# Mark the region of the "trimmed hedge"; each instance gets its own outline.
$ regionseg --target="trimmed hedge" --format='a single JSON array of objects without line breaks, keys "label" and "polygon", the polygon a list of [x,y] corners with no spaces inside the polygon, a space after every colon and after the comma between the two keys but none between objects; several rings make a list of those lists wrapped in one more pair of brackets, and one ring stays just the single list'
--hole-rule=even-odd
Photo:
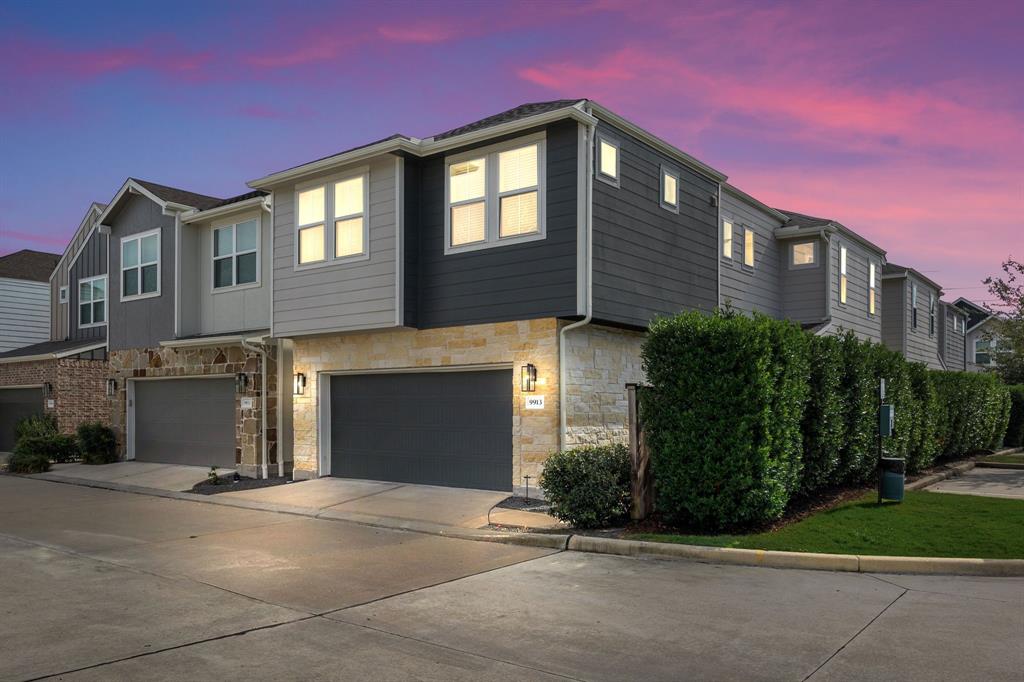
[{"label": "trimmed hedge", "polygon": [[1019,447],[1024,446],[1024,385],[1015,385],[1009,387],[1011,402],[1010,414],[1006,436],[1004,440],[1005,447]]},{"label": "trimmed hedge", "polygon": [[693,312],[654,321],[642,351],[649,389],[643,392],[642,415],[657,483],[656,505],[672,520],[710,531],[780,517],[799,482],[802,442],[800,425],[808,391],[807,337],[794,324],[780,323],[760,315],[750,318],[721,313],[709,315]]},{"label": "trimmed hedge", "polygon": [[15,423],[15,441],[19,440],[24,437],[33,436],[46,436],[53,435],[58,433],[58,425],[55,417],[51,414],[38,414],[22,418]]},{"label": "trimmed hedge", "polygon": [[604,526],[627,515],[630,496],[630,464],[628,451],[625,445],[583,447],[555,453],[547,459],[539,482],[551,507],[552,515],[577,527],[591,528]]},{"label": "trimmed hedge", "polygon": [[[23,466],[40,471],[48,470],[50,462],[73,462],[79,459],[80,453],[76,439],[72,436],[64,434],[52,434],[48,435],[34,435],[24,436],[18,440],[8,464],[10,470],[18,473],[19,467]],[[46,468],[38,469],[38,462],[44,459],[48,462]]]},{"label": "trimmed hedge", "polygon": [[[828,486],[865,483],[874,479],[877,464],[879,381],[886,378],[887,400],[896,411],[894,434],[882,440],[886,456],[905,458],[911,473],[927,468],[939,457],[955,457],[998,447],[1005,437],[1024,439],[1024,387],[1016,393],[1012,419],[1010,391],[992,374],[931,371],[880,345],[860,340],[850,333],[834,338],[814,337],[790,323],[756,315],[751,318],[721,312],[711,315],[694,312],[654,321],[643,349],[644,370],[651,388],[641,393],[641,413],[656,483],[656,506],[667,519],[697,530],[718,530],[762,524],[780,517],[794,494],[810,496]],[[1012,421],[1015,431],[1007,435],[1007,424]]]},{"label": "trimmed hedge", "polygon": [[117,461],[116,442],[115,434],[111,429],[100,422],[81,423],[76,431],[81,450],[82,464],[107,464]]}]

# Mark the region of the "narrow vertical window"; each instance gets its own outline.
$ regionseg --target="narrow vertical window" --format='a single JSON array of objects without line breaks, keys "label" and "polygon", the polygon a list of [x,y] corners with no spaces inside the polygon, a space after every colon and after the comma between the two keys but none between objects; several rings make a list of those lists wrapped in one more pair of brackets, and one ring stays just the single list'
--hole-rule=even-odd
[{"label": "narrow vertical window", "polygon": [[503,238],[531,234],[539,232],[539,215],[538,211],[539,191],[539,177],[538,168],[539,144],[527,146],[498,153],[499,215],[499,237]]},{"label": "narrow vertical window", "polygon": [[661,204],[663,208],[674,212],[678,212],[679,192],[679,180],[678,175],[662,167],[661,178]]},{"label": "narrow vertical window", "polygon": [[840,288],[839,297],[840,303],[846,304],[847,300],[848,288],[847,251],[847,247],[840,247]]},{"label": "narrow vertical window", "polygon": [[916,283],[911,283],[911,327],[915,330],[918,326],[918,292]]},{"label": "narrow vertical window", "polygon": [[876,266],[874,262],[869,262],[869,288],[868,309],[869,315],[876,315]]},{"label": "narrow vertical window", "polygon": [[723,230],[722,239],[723,256],[729,259],[733,259],[733,223],[728,220],[724,220],[722,230]]},{"label": "narrow vertical window", "polygon": [[929,293],[929,335],[931,336],[935,334],[936,330],[936,307],[934,294]]},{"label": "narrow vertical window", "polygon": [[364,209],[365,180],[363,176],[357,176],[334,184],[335,253],[335,259],[364,254]]},{"label": "narrow vertical window", "polygon": [[754,231],[749,227],[744,227],[744,265],[750,267],[754,267],[755,263],[755,238]]},{"label": "narrow vertical window", "polygon": [[486,158],[482,158],[449,165],[449,204],[451,228],[450,246],[460,246],[484,241],[486,237]]},{"label": "narrow vertical window", "polygon": [[326,246],[324,225],[325,207],[325,188],[321,186],[304,191],[298,193],[298,214],[297,218],[298,260],[299,264],[305,264],[324,261],[326,257]]},{"label": "narrow vertical window", "polygon": [[604,139],[599,139],[598,148],[598,157],[597,161],[598,177],[607,181],[618,186],[619,176],[619,147],[611,141]]}]

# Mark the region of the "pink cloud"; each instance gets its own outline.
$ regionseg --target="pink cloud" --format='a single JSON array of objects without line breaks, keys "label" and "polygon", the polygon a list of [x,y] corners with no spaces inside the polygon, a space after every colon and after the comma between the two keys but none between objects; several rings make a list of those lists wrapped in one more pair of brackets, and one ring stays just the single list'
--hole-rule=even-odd
[{"label": "pink cloud", "polygon": [[145,46],[104,47],[93,49],[72,50],[44,41],[21,38],[9,41],[0,50],[0,60],[19,64],[18,74],[23,78],[48,77],[63,77],[76,79],[97,77],[132,70],[143,70],[177,76],[193,76],[201,74],[214,58],[210,51],[191,51],[183,48],[172,39],[150,39]]},{"label": "pink cloud", "polygon": [[383,26],[378,27],[378,34],[385,39],[395,42],[406,43],[429,44],[445,42],[455,37],[457,31],[451,24],[431,23],[420,23],[416,24]]},{"label": "pink cloud", "polygon": [[67,242],[66,236],[6,229],[1,229],[0,234],[0,252],[7,253],[26,248],[25,244],[48,247],[56,251],[62,252]]}]

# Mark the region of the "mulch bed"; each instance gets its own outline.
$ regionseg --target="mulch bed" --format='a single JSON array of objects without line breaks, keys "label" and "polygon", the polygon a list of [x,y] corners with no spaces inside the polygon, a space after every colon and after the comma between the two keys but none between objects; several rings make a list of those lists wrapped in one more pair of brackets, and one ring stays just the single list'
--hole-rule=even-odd
[{"label": "mulch bed", "polygon": [[548,502],[535,498],[527,498],[520,496],[511,496],[494,506],[500,508],[545,513],[551,508]]},{"label": "mulch bed", "polygon": [[290,479],[283,477],[278,477],[262,479],[256,479],[242,476],[238,481],[234,481],[232,477],[219,477],[216,484],[207,480],[201,481],[185,492],[206,495],[210,495],[245,490],[258,489],[293,483]]}]

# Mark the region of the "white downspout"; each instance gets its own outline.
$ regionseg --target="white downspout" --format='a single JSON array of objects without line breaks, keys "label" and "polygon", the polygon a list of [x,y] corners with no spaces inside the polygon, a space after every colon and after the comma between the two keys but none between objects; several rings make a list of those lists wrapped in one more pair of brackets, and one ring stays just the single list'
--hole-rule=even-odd
[{"label": "white downspout", "polygon": [[593,315],[592,259],[593,205],[593,155],[595,124],[588,123],[586,127],[586,157],[587,177],[585,197],[585,241],[584,246],[586,259],[585,316],[580,320],[565,326],[559,331],[559,397],[560,419],[559,450],[565,450],[568,438],[567,425],[566,384],[567,379],[566,362],[566,334],[571,330],[580,328],[590,323]]}]

